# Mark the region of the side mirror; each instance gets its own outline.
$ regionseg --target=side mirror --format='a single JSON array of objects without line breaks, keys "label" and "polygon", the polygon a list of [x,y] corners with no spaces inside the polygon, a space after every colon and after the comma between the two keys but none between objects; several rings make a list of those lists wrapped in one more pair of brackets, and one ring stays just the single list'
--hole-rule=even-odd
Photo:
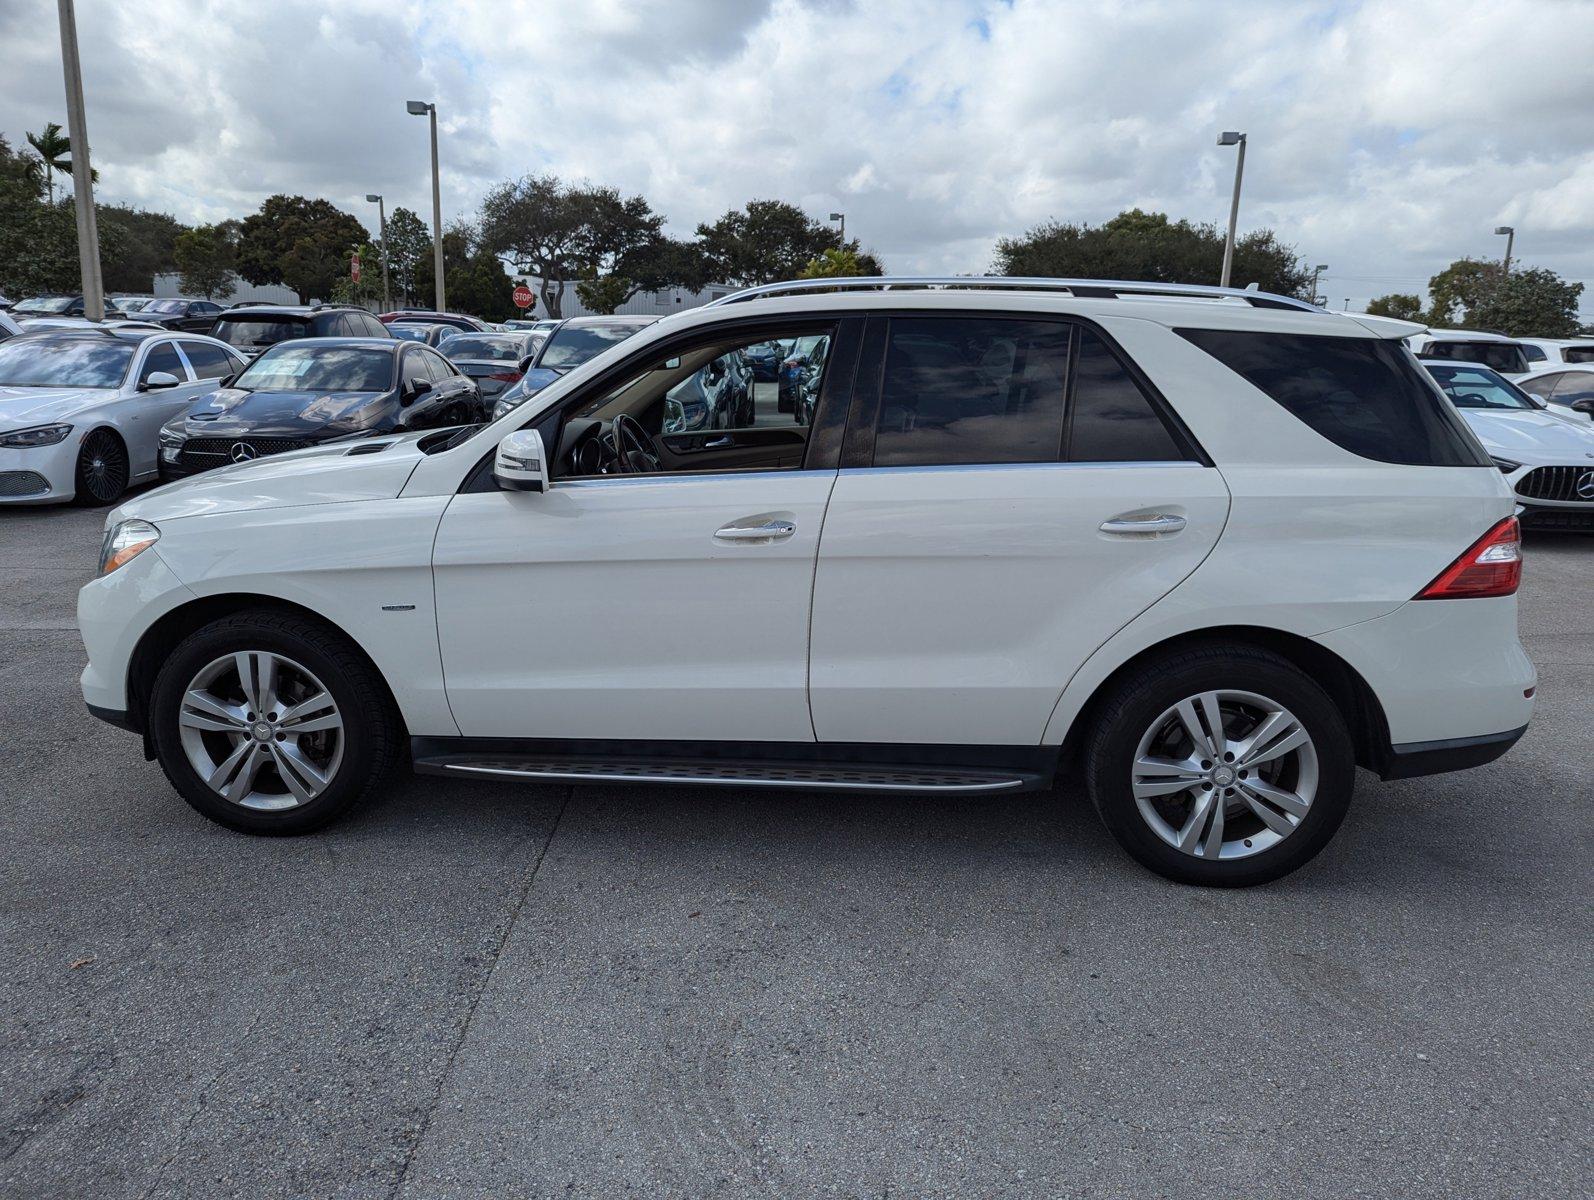
[{"label": "side mirror", "polygon": [[1584,399],[1573,402],[1570,406],[1572,410],[1594,418],[1594,398]]},{"label": "side mirror", "polygon": [[494,477],[500,487],[507,490],[544,492],[548,485],[548,474],[543,442],[538,431],[522,429],[508,434],[499,442],[494,461]]},{"label": "side mirror", "polygon": [[149,391],[166,389],[179,386],[181,382],[175,375],[164,371],[154,371],[140,384],[141,390]]},{"label": "side mirror", "polygon": [[533,366],[535,359],[535,355],[527,355],[520,359],[518,365],[518,369],[523,376]]},{"label": "side mirror", "polygon": [[432,390],[432,384],[424,380],[416,379],[410,381],[403,386],[400,397],[401,406],[408,406]]}]

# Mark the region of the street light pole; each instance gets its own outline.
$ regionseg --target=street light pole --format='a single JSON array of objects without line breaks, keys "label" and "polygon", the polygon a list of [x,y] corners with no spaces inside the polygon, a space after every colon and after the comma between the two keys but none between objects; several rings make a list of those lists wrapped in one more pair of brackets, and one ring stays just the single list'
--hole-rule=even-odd
[{"label": "street light pole", "polygon": [[435,103],[411,100],[407,102],[407,111],[412,115],[429,115],[430,123],[433,211],[435,300],[435,312],[446,312],[444,276],[437,127],[437,113]]},{"label": "street light pole", "polygon": [[385,229],[385,206],[384,197],[379,194],[367,194],[366,201],[377,203],[379,208],[379,235],[382,247],[383,289],[383,312],[391,311],[391,304],[389,280],[389,251]]},{"label": "street light pole", "polygon": [[1237,145],[1238,149],[1230,213],[1224,251],[1220,286],[1230,287],[1233,254],[1235,245],[1238,213],[1247,140],[1247,134],[1243,132],[1226,131],[1221,133],[1218,142],[1220,146]]},{"label": "street light pole", "polygon": [[829,218],[831,221],[840,221],[840,234],[841,248],[845,250],[845,213],[832,212]]},{"label": "street light pole", "polygon": [[1318,285],[1320,274],[1328,269],[1327,264],[1320,264],[1314,267],[1312,289],[1312,303],[1319,304],[1319,294]]},{"label": "street light pole", "polygon": [[1500,226],[1494,230],[1496,235],[1503,235],[1507,237],[1507,245],[1503,262],[1502,275],[1508,275],[1510,268],[1514,243],[1514,227]]},{"label": "street light pole", "polygon": [[103,286],[93,195],[93,178],[87,129],[73,0],[57,0],[67,106],[81,281],[87,320],[102,321],[105,316]]}]

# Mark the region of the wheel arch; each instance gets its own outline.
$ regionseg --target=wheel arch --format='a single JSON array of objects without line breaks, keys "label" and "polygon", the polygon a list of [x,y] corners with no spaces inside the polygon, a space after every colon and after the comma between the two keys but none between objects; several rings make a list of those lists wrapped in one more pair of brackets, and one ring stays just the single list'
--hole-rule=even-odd
[{"label": "wheel arch", "polygon": [[1174,635],[1140,650],[1113,669],[1092,691],[1073,717],[1062,743],[1061,758],[1066,763],[1077,755],[1080,743],[1094,722],[1104,700],[1124,676],[1156,660],[1198,645],[1243,645],[1269,651],[1291,663],[1326,690],[1342,714],[1353,738],[1357,764],[1382,774],[1391,753],[1391,738],[1383,705],[1361,674],[1340,655],[1305,636],[1270,627],[1243,625],[1206,627]]},{"label": "wheel arch", "polygon": [[214,620],[248,610],[269,610],[292,614],[316,623],[344,637],[373,670],[402,722],[403,715],[385,675],[360,640],[322,614],[300,604],[267,594],[239,592],[197,597],[164,613],[142,634],[129,658],[126,683],[127,711],[131,726],[143,736],[146,759],[154,757],[147,715],[148,698],[162,663],[185,637]]}]

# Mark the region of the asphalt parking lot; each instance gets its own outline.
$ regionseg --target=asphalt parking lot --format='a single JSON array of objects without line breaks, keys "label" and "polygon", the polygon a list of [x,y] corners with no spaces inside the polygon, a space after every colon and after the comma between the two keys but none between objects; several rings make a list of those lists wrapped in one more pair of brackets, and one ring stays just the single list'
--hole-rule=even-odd
[{"label": "asphalt parking lot", "polygon": [[1527,738],[1501,762],[1467,773],[1364,787],[1336,843],[1297,876],[1249,893],[1202,892],[1159,881],[1118,853],[1075,786],[1047,795],[961,801],[512,786],[410,778],[352,820],[309,840],[252,840],[207,823],[178,799],[132,737],[97,723],[81,707],[74,592],[95,566],[101,511],[0,510],[0,790],[4,1033],[0,1035],[0,1194],[7,1196],[1368,1196],[1567,1196],[1590,1193],[1590,810],[1594,789],[1594,539],[1529,539],[1523,637],[1541,672],[1539,712]]}]

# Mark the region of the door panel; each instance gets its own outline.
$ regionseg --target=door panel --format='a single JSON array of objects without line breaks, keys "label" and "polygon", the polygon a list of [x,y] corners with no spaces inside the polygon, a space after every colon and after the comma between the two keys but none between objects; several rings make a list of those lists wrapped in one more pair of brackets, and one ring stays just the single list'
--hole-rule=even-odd
[{"label": "door panel", "polygon": [[[816,736],[823,741],[976,744],[1039,744],[1055,701],[1078,666],[1111,635],[1182,581],[1212,549],[1227,517],[1229,494],[1218,472],[1194,462],[866,468],[841,471],[826,518],[815,584],[811,662],[811,703]],[[1182,530],[1160,535],[1103,532],[1104,521],[1155,514],[1184,518]]]},{"label": "door panel", "polygon": [[[808,629],[814,564],[825,505],[836,477],[835,471],[771,471],[740,474],[595,478],[554,484],[545,494],[495,491],[459,494],[448,504],[433,553],[440,637],[450,706],[464,735],[501,737],[793,741],[813,741],[806,689]],[[743,531],[769,526],[767,538]]]}]

